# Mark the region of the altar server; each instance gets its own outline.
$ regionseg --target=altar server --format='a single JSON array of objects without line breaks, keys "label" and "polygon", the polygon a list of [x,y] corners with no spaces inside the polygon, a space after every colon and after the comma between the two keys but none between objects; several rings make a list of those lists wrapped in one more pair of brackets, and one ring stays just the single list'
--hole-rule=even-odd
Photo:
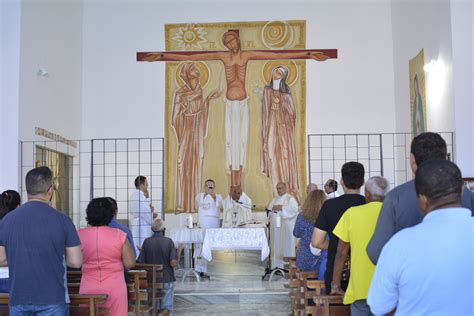
[{"label": "altar server", "polygon": [[[205,192],[199,193],[196,197],[196,204],[198,208],[198,216],[199,226],[203,229],[216,228],[220,228],[220,212],[223,206],[223,200],[221,195],[215,193],[215,181],[209,178],[205,183]],[[195,271],[200,272],[200,276],[204,276],[204,272],[207,272],[207,261],[201,257],[201,245],[195,245],[195,249],[194,256],[196,260],[195,263]]]},{"label": "altar server", "polygon": [[140,247],[145,239],[151,236],[151,227],[152,219],[157,216],[154,212],[154,208],[151,204],[148,188],[148,182],[146,177],[139,175],[134,182],[136,189],[131,195],[129,201],[129,211],[132,218],[131,229],[135,245]]}]

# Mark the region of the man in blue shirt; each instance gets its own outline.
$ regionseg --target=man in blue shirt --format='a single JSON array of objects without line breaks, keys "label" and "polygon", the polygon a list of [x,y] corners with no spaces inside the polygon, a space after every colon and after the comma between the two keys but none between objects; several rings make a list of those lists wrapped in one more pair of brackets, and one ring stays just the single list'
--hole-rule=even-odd
[{"label": "man in blue shirt", "polygon": [[129,228],[126,226],[119,223],[116,218],[117,218],[118,208],[116,200],[110,197],[106,198],[111,202],[114,208],[114,216],[112,220],[109,224],[108,226],[110,227],[119,229],[127,234],[127,238],[130,244],[135,256],[135,259],[137,256],[137,251],[136,247],[134,243],[133,236]]},{"label": "man in blue shirt", "polygon": [[415,183],[416,194],[423,218],[420,224],[403,230],[394,235],[384,247],[377,264],[368,295],[368,303],[373,314],[386,314],[396,309],[396,315],[474,315],[474,282],[474,255],[473,250],[474,220],[470,210],[461,207],[461,196],[463,188],[463,182],[460,170],[455,164],[445,160],[430,160],[420,165],[416,172]]},{"label": "man in blue shirt", "polygon": [[66,283],[66,264],[73,268],[80,268],[83,260],[80,245],[80,241],[75,227],[70,218],[49,206],[53,193],[52,171],[46,167],[41,167],[30,170],[27,174],[25,181],[29,201],[3,218],[0,229],[0,266],[9,266],[10,278],[10,315],[69,315],[68,305],[69,301]]}]

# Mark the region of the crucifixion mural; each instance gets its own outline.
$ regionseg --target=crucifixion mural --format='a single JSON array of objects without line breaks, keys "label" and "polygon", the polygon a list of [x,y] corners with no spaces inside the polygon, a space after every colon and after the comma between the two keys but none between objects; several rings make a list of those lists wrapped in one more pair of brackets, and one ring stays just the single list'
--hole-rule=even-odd
[{"label": "crucifixion mural", "polygon": [[[298,162],[298,157],[304,156],[304,144],[298,143],[305,121],[305,69],[304,60],[308,59],[320,62],[337,57],[337,49],[305,49],[305,32],[304,21],[287,21],[283,22],[262,22],[168,25],[166,32],[167,51],[137,53],[137,61],[167,61],[167,74],[175,73],[167,77],[167,88],[172,84],[169,79],[175,79],[177,87],[172,91],[167,89],[167,96],[173,95],[173,101],[166,104],[169,109],[166,123],[175,135],[174,139],[175,163],[166,159],[167,167],[176,166],[176,176],[174,188],[166,185],[166,190],[174,190],[174,199],[168,199],[169,209],[178,212],[195,212],[194,198],[203,186],[203,174],[213,175],[206,167],[206,161],[223,159],[227,180],[220,183],[222,192],[227,192],[228,186],[243,188],[247,193],[253,187],[265,196],[261,200],[269,200],[268,192],[274,192],[275,185],[280,181],[289,184],[289,191],[298,196],[301,185],[305,178],[304,168],[305,160]],[[220,152],[218,156],[210,155],[205,147],[215,147],[220,141],[210,139],[210,133],[224,134],[224,147],[213,151]],[[217,108],[225,108],[219,119],[223,124],[212,124],[212,113]],[[202,91],[212,78],[215,85],[207,94]],[[252,181],[253,172],[247,169],[259,169],[260,175]],[[249,142],[257,144],[258,150],[249,149]],[[258,182],[264,181],[267,188],[263,191]],[[218,125],[223,125],[220,131],[216,129]],[[216,50],[203,49],[207,46]],[[259,49],[260,44],[267,49]],[[262,75],[255,78],[259,71]],[[297,86],[290,88],[296,82]],[[216,128],[209,128],[210,124]]]}]

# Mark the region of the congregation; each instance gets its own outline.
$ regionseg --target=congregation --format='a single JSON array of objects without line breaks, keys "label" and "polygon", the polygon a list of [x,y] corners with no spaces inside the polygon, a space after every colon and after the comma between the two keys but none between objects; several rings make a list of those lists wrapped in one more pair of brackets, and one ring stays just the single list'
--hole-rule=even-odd
[{"label": "congregation", "polygon": [[[284,257],[296,256],[296,267],[301,271],[316,272],[320,280],[324,280],[327,295],[343,295],[343,304],[350,305],[351,315],[380,315],[392,313],[399,315],[474,315],[473,278],[474,193],[464,188],[461,172],[458,167],[447,159],[447,144],[438,133],[424,132],[413,139],[410,150],[410,163],[415,179],[390,190],[388,179],[381,176],[372,176],[365,181],[365,166],[353,160],[342,165],[340,182],[329,178],[322,191],[314,184],[308,184],[306,199],[301,203],[289,192],[285,183],[278,183],[276,187],[277,196],[267,206],[270,247],[270,267],[284,269]],[[48,205],[53,195],[53,177],[50,168],[38,167],[28,172],[25,180],[28,201],[23,203],[17,191],[7,190],[0,195],[0,292],[9,294],[9,315],[68,315],[69,300],[66,276],[67,269],[81,269],[80,294],[107,294],[105,305],[111,315],[128,315],[126,272],[137,264],[158,264],[163,266],[161,294],[155,303],[163,316],[173,311],[175,273],[179,260],[180,246],[166,236],[165,222],[155,213],[148,196],[146,176],[138,176],[135,181],[136,191],[130,201],[130,212],[133,216],[131,229],[117,221],[118,203],[111,197],[93,198],[86,209],[88,227],[77,230],[72,219]],[[238,227],[251,221],[252,200],[239,185],[232,186],[226,199],[215,192],[216,182],[209,178],[204,184],[205,191],[195,198],[200,228],[205,229],[221,227]],[[203,277],[207,271],[200,245],[195,245],[195,268]],[[342,187],[344,194],[337,195],[338,186]]]}]

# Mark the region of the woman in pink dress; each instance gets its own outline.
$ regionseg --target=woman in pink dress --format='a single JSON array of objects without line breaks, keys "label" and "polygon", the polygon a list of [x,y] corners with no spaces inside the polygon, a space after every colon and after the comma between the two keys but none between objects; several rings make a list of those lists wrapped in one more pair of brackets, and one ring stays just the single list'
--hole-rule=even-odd
[{"label": "woman in pink dress", "polygon": [[126,316],[128,313],[127,290],[124,275],[124,266],[131,269],[135,264],[135,259],[134,254],[125,233],[118,229],[107,227],[114,215],[113,205],[108,198],[96,198],[91,201],[87,208],[87,220],[89,227],[78,231],[81,242],[81,248],[84,259],[82,269],[82,276],[79,293],[82,294],[107,294],[108,298],[104,306],[109,309],[109,315],[120,316]]}]

